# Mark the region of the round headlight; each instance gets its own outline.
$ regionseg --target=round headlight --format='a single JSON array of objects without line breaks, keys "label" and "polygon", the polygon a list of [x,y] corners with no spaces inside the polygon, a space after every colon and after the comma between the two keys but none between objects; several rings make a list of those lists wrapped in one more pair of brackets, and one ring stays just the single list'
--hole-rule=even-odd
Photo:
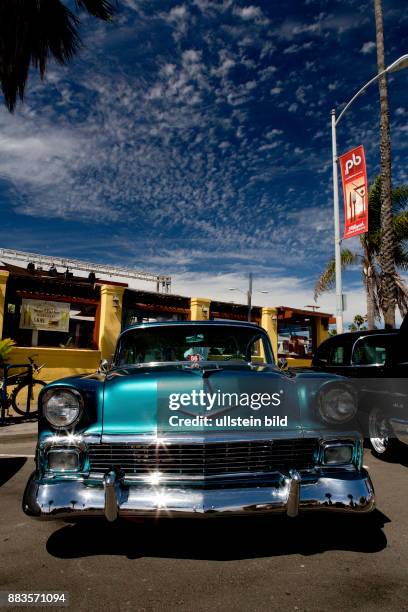
[{"label": "round headlight", "polygon": [[343,423],[349,421],[356,415],[357,409],[357,403],[355,395],[352,390],[348,389],[345,387],[334,387],[328,390],[324,390],[319,397],[319,412],[321,417],[325,422],[334,423]]},{"label": "round headlight", "polygon": [[46,392],[42,400],[43,412],[44,416],[53,427],[66,427],[72,425],[77,419],[80,413],[82,406],[82,397],[76,390],[58,389],[54,388]]}]

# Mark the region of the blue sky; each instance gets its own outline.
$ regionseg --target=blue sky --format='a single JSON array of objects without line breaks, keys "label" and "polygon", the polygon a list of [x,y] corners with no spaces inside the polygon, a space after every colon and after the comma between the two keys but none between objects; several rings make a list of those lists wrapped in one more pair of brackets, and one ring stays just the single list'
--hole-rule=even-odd
[{"label": "blue sky", "polygon": [[[129,266],[173,275],[173,292],[239,300],[227,290],[230,286],[245,288],[245,276],[252,270],[256,289],[270,292],[253,298],[256,304],[303,306],[312,303],[314,281],[333,251],[330,121],[330,108],[340,108],[360,86],[376,73],[375,31],[372,1],[349,0],[221,1],[119,0],[120,11],[109,25],[85,18],[82,27],[84,46],[78,58],[66,68],[51,64],[44,83],[34,75],[30,78],[25,105],[20,105],[13,116],[0,109],[0,204],[2,212],[1,246]],[[378,171],[378,91],[375,85],[355,105],[338,127],[339,153],[359,144],[365,145],[370,181]],[[394,183],[408,182],[407,160],[408,136],[408,70],[390,77]],[[397,0],[384,0],[387,63],[408,52],[408,14]],[[357,312],[366,313],[358,271],[345,275],[346,291],[349,295],[348,320]],[[334,296],[329,294],[319,301],[323,309],[334,312]]]}]

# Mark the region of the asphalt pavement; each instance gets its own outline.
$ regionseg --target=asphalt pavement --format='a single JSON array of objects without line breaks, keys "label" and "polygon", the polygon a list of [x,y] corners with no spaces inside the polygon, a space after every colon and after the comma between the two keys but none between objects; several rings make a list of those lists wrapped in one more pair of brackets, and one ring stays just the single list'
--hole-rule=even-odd
[{"label": "asphalt pavement", "polygon": [[295,519],[280,517],[233,519],[186,520],[108,524],[102,521],[71,525],[60,521],[42,522],[27,518],[21,510],[21,498],[27,480],[33,468],[34,442],[0,443],[0,504],[1,512],[0,535],[0,591],[63,591],[69,595],[69,608],[77,610],[178,610],[182,611],[221,610],[288,610],[299,611],[332,610],[408,610],[408,459],[401,464],[380,462],[367,451],[365,462],[369,467],[377,494],[377,510],[368,517],[351,518],[340,515],[311,514]]}]

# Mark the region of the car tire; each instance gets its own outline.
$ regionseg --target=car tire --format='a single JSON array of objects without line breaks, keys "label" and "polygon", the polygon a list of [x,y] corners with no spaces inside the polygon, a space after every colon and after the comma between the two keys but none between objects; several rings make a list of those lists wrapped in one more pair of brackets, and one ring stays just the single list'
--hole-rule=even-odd
[{"label": "car tire", "polygon": [[387,417],[384,415],[384,411],[380,408],[377,407],[372,409],[368,416],[368,433],[370,446],[374,455],[385,460],[394,458],[398,452],[399,448],[399,442],[395,437],[391,426],[388,421]]}]

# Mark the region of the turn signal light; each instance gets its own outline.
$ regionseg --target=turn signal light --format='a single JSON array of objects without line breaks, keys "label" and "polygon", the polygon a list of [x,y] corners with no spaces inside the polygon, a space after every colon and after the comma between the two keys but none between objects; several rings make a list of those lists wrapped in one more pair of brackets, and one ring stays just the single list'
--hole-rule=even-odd
[{"label": "turn signal light", "polygon": [[50,470],[61,471],[74,471],[79,469],[79,453],[75,450],[50,450],[47,455],[48,463],[48,467]]},{"label": "turn signal light", "polygon": [[333,446],[329,446],[325,447],[324,452],[324,456],[323,461],[325,465],[344,464],[351,463],[353,456],[353,447],[350,445],[337,445]]}]

